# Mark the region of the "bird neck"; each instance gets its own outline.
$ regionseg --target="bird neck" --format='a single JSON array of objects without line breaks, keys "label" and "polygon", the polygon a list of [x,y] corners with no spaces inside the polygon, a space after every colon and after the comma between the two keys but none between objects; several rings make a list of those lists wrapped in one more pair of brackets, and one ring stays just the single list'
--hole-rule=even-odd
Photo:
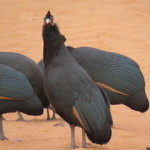
[{"label": "bird neck", "polygon": [[75,48],[71,46],[67,46],[68,51],[72,53],[74,53],[72,52],[76,49]]},{"label": "bird neck", "polygon": [[43,55],[45,67],[53,60],[53,58],[57,56],[61,50],[61,46],[64,44],[63,41],[62,36],[59,31],[58,27],[55,23],[54,26],[49,27],[45,26],[43,26],[43,40],[44,44]]}]

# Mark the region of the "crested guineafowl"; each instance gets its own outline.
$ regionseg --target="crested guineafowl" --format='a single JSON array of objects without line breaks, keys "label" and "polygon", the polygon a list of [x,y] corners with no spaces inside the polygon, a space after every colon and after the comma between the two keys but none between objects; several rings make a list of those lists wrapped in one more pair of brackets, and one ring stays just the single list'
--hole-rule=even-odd
[{"label": "crested guineafowl", "polygon": [[145,92],[145,81],[139,66],[136,62],[129,58],[125,56],[116,53],[110,52],[88,47],[80,47],[78,48],[68,47],[69,50],[72,54],[75,59],[88,73],[97,84],[98,85],[104,89],[109,99],[111,104],[123,104],[129,107],[134,110],[138,111],[143,112],[147,111],[149,107],[149,102]]},{"label": "crested guineafowl", "polygon": [[2,114],[6,113],[13,112],[17,111],[22,112],[29,115],[39,115],[43,114],[43,106],[41,102],[37,96],[32,85],[26,76],[22,73],[8,66],[0,64],[0,140],[5,140],[7,139],[4,135],[3,127],[2,122]]},{"label": "crested guineafowl", "polygon": [[[49,102],[46,96],[44,88],[43,81],[44,74],[40,67],[39,68],[38,64],[28,57],[25,56],[21,54],[9,52],[0,52],[0,64],[3,64],[8,66],[18,71],[19,71],[24,74],[31,83],[38,97],[41,101],[43,105],[44,108],[49,108]],[[51,119],[49,118],[48,118],[46,119]]]},{"label": "crested guineafowl", "polygon": [[71,130],[71,148],[75,148],[75,141],[74,132],[75,126],[81,127],[83,132],[82,137],[83,137],[82,142],[82,147],[86,147],[85,136],[85,132],[90,140],[94,143],[101,144],[105,144],[110,140],[111,136],[111,130],[112,120],[109,107],[107,102],[107,98],[104,92],[101,92],[98,87],[92,79],[82,67],[78,65],[78,64],[65,46],[61,35],[57,25],[53,21],[53,16],[48,12],[44,18],[43,33],[42,31],[44,46],[43,54],[44,58],[45,72],[44,85],[46,93],[50,102],[55,109],[58,115],[60,115],[64,120],[70,124]]}]

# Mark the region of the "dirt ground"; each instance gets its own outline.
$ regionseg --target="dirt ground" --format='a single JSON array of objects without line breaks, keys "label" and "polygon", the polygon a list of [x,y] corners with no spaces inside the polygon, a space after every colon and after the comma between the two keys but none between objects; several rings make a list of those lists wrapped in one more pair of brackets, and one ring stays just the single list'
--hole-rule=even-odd
[{"label": "dirt ground", "polygon": [[[17,52],[28,56],[37,62],[42,58],[42,53],[43,43],[41,33],[42,31],[43,17],[49,9],[55,17],[55,21],[59,26],[62,33],[66,36],[67,40],[66,45],[70,45],[75,47],[84,46],[88,46],[119,53],[127,56],[135,60],[140,66],[146,81],[146,91],[149,98],[150,98],[150,43],[150,0],[81,0],[64,0],[66,1],[58,0],[23,0],[0,0],[0,51],[10,52]],[[46,121],[46,110],[43,115],[38,117],[23,115],[27,121],[23,122],[16,122],[17,116],[16,112],[4,115],[7,121],[4,121],[4,125],[5,135],[11,140],[7,141],[0,141],[0,150],[65,150],[69,149],[70,143],[70,129],[67,123],[66,123],[57,115],[58,119],[53,121]],[[114,127],[112,130],[112,137],[109,143],[103,146],[94,144],[87,140],[88,144],[86,150],[146,150],[146,147],[150,147],[150,112],[149,110],[145,113],[136,112],[122,105],[111,106],[112,115],[114,122]],[[76,127],[76,144],[81,148],[81,129]],[[54,126],[58,123],[64,123],[65,127]],[[81,150],[82,148],[77,149]]]}]

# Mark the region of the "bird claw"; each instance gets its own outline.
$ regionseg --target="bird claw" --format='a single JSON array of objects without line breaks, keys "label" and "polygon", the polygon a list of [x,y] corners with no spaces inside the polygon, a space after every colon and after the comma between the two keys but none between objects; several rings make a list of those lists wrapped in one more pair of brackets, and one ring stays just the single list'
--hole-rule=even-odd
[{"label": "bird claw", "polygon": [[3,117],[2,115],[2,120],[7,120]]},{"label": "bird claw", "polygon": [[9,140],[9,139],[5,137],[1,137],[0,140],[5,141],[5,140]]},{"label": "bird claw", "polygon": [[90,143],[85,143],[88,145],[93,145]]},{"label": "bird claw", "polygon": [[22,118],[19,118],[15,121],[26,121]]},{"label": "bird claw", "polygon": [[75,145],[75,148],[79,148],[79,146]]},{"label": "bird claw", "polygon": [[48,122],[49,121],[52,120],[56,120],[56,117],[51,117],[53,118],[47,117]]},{"label": "bird claw", "polygon": [[80,146],[75,145],[73,146],[71,146],[70,149],[80,148],[78,147]]},{"label": "bird claw", "polygon": [[47,121],[50,121],[51,120],[50,117],[47,117]]},{"label": "bird claw", "polygon": [[7,140],[8,142],[9,139],[5,137],[4,138],[3,140]]}]

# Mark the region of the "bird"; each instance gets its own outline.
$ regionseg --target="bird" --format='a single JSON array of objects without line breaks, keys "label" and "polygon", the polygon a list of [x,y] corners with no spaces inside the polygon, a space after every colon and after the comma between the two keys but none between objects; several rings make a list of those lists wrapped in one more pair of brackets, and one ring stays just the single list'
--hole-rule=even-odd
[{"label": "bird", "polygon": [[97,144],[105,144],[110,141],[111,135],[111,125],[112,127],[111,120],[112,120],[111,116],[110,109],[107,103],[108,101],[107,97],[104,92],[101,91],[92,79],[88,74],[75,60],[64,44],[62,37],[57,24],[54,22],[54,18],[49,10],[44,19],[44,23],[42,32],[43,42],[43,55],[45,70],[44,85],[46,93],[50,102],[55,109],[57,114],[65,120],[70,125],[71,131],[71,149],[75,148],[75,126],[78,126],[82,128],[82,147],[86,148],[85,132],[90,141]]},{"label": "bird", "polygon": [[[42,70],[44,74],[45,70],[43,59],[41,59],[38,63],[38,64]],[[55,120],[56,118],[56,114],[55,109],[50,105],[52,104],[49,104],[49,108],[53,111],[53,114],[51,120]],[[48,118],[49,118],[50,118],[49,111],[49,109],[47,109]],[[47,121],[48,120],[50,119],[47,119]]]},{"label": "bird", "polygon": [[[45,93],[43,82],[44,73],[43,72],[36,62],[33,61],[33,60],[26,56],[18,53],[12,52],[0,52],[0,64],[3,64],[8,66],[18,71],[19,71],[25,75],[31,83],[34,88],[35,92],[36,93],[38,97],[41,101],[43,105],[43,107],[49,109],[49,102]],[[47,116],[47,120],[50,120],[50,118],[48,114]],[[20,118],[16,119],[19,120],[20,120]]]},{"label": "bird", "polygon": [[76,48],[69,46],[67,47],[75,59],[88,73],[97,84],[98,86],[102,87],[107,95],[110,102],[110,104],[116,105],[117,104],[123,104],[127,106],[133,110],[138,111],[142,113],[148,110],[149,106],[149,102],[145,91],[145,82],[144,77],[141,71],[139,66],[135,61],[128,57],[117,53],[102,50],[93,48],[91,47],[80,47]]},{"label": "bird", "polygon": [[0,64],[0,140],[7,140],[9,139],[5,137],[3,128],[2,119],[2,114],[8,113],[17,111],[22,112],[29,115],[35,115],[35,116],[44,114],[43,113],[43,106],[41,102],[37,96],[31,83],[26,76],[22,73],[6,65]]}]

